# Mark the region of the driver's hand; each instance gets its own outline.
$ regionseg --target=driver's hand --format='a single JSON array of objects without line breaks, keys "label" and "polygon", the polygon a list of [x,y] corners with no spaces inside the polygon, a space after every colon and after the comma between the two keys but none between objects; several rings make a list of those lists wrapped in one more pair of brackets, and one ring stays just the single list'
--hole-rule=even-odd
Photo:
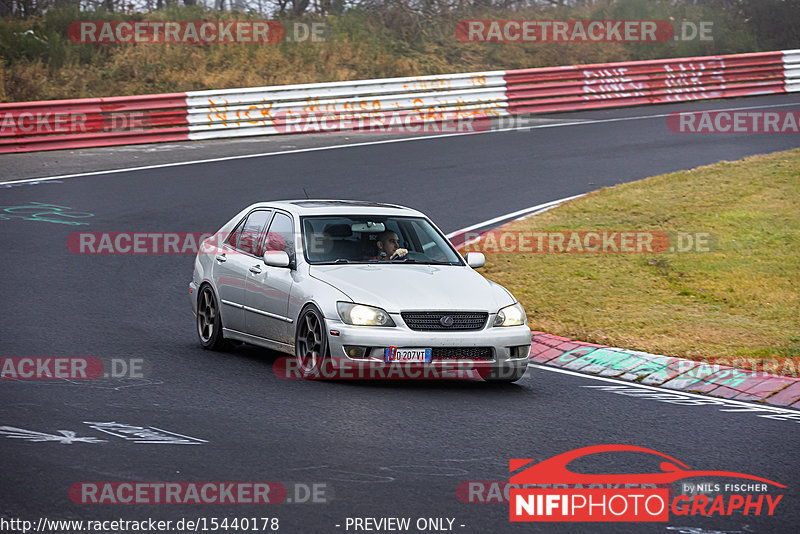
[{"label": "driver's hand", "polygon": [[403,248],[398,248],[395,252],[393,256],[394,257],[401,258],[407,255],[408,251],[407,249]]}]

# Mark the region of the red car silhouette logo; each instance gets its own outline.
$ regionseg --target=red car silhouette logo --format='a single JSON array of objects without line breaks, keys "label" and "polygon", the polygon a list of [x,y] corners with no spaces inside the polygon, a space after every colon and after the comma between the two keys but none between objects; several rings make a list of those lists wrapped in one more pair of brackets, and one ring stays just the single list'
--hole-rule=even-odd
[{"label": "red car silhouette logo", "polygon": [[[665,484],[692,477],[711,477],[715,476],[748,479],[767,483],[782,488],[786,486],[767,479],[742,473],[726,471],[692,470],[689,466],[663,453],[648,448],[626,445],[611,444],[592,446],[576,449],[537,463],[510,477],[510,483],[515,485],[538,484]],[[616,451],[629,452],[640,452],[659,456],[669,461],[662,461],[660,465],[662,472],[637,474],[586,474],[570,471],[566,466],[573,460],[593,454]],[[509,464],[510,473],[516,470],[537,460],[532,459],[512,459]]]}]

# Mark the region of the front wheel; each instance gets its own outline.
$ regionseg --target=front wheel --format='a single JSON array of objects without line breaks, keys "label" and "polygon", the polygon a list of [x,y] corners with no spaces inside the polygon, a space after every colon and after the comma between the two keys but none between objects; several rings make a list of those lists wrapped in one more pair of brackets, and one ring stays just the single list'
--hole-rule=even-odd
[{"label": "front wheel", "polygon": [[225,341],[222,332],[222,324],[217,301],[215,294],[209,285],[204,285],[201,289],[198,296],[197,313],[197,329],[199,338],[203,348],[211,350],[219,350],[223,346]]},{"label": "front wheel", "polygon": [[319,378],[330,355],[327,338],[325,321],[320,311],[314,305],[308,305],[300,313],[296,329],[295,342],[295,353],[300,373],[303,378]]}]

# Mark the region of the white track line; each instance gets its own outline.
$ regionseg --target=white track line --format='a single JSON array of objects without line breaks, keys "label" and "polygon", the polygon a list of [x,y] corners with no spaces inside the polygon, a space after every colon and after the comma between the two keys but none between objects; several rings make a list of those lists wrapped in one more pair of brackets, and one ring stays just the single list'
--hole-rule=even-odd
[{"label": "white track line", "polygon": [[586,195],[586,193],[576,195],[530,207],[475,224],[450,233],[445,235],[449,239],[461,233],[465,233],[471,230],[484,227],[492,224],[524,215],[547,208],[553,207],[564,202],[578,198]]},{"label": "white track line", "polygon": [[[601,119],[589,119],[585,120],[565,119],[575,121],[559,123],[513,127],[476,132],[466,132],[374,141],[298,149],[254,154],[250,154],[162,164],[61,175],[0,182],[0,184],[10,184],[38,182],[88,176],[129,172],[217,162],[228,161],[287,154],[294,154],[318,151],[386,144],[404,142],[503,132],[584,125],[659,118],[668,117],[671,113]],[[753,109],[765,109],[783,107],[798,106],[798,103],[754,106],[705,110],[684,110],[683,112],[692,112],[696,113],[726,111],[737,111]],[[599,111],[597,110],[582,110],[586,111]]]}]

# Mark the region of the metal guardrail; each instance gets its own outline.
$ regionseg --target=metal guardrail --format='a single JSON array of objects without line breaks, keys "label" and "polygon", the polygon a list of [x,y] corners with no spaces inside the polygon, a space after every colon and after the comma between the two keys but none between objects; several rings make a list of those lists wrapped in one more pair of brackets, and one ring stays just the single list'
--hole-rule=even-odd
[{"label": "metal guardrail", "polygon": [[471,73],[205,91],[151,95],[0,104],[0,153],[280,134],[341,131],[367,129],[371,131],[426,130],[430,124],[459,120],[467,121],[513,115],[615,107],[800,91],[800,49],[772,52]]}]

